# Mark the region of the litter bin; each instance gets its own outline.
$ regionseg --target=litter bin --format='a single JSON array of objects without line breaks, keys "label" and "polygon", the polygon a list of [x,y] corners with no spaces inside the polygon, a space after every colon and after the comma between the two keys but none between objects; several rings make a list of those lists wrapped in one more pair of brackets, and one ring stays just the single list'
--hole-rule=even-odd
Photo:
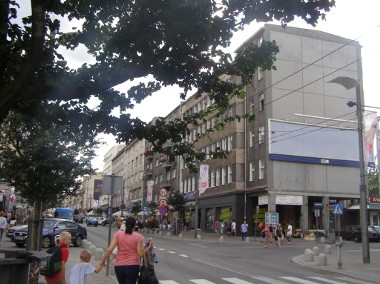
[{"label": "litter bin", "polygon": [[12,283],[26,284],[28,280],[29,263],[35,261],[40,261],[45,259],[49,256],[46,252],[34,251],[29,251],[27,252],[23,250],[7,248],[8,249],[0,249],[0,254],[3,254],[3,256],[0,260],[0,283],[3,284],[14,284]]}]

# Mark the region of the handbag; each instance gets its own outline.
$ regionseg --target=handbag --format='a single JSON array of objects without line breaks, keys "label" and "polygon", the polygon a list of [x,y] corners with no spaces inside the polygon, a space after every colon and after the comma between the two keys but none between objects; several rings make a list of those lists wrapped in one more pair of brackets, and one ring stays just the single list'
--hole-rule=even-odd
[{"label": "handbag", "polygon": [[140,269],[138,279],[138,284],[158,284],[159,282],[156,275],[154,270],[154,266],[146,259],[148,258],[145,254],[142,258],[142,262],[140,266]]}]

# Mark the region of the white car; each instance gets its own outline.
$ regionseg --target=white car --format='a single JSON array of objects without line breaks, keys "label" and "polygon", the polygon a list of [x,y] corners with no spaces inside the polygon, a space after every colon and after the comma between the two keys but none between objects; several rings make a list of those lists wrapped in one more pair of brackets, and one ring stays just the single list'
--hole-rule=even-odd
[{"label": "white car", "polygon": [[27,225],[17,225],[19,226],[14,226],[8,229],[6,233],[6,237],[11,238],[12,238],[15,231],[19,229],[27,227]]}]

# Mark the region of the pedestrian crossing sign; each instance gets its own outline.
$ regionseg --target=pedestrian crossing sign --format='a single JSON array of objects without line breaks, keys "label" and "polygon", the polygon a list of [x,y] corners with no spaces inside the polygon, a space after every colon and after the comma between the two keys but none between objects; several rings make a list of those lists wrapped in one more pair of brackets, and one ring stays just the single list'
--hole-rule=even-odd
[{"label": "pedestrian crossing sign", "polygon": [[333,214],[336,215],[343,215],[343,205],[341,204],[333,204]]}]

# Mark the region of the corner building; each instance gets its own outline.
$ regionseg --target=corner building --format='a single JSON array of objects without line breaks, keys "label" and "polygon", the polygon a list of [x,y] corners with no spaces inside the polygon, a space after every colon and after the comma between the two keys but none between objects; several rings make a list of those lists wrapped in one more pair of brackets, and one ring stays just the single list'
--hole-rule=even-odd
[{"label": "corner building", "polygon": [[[336,77],[345,76],[362,82],[361,49],[359,42],[318,31],[266,24],[239,48],[250,42],[259,45],[264,41],[275,41],[279,48],[275,63],[276,70],[265,71],[258,69],[253,78],[253,84],[246,89],[247,95],[243,100],[234,98],[225,114],[213,117],[193,128],[184,140],[192,142],[198,133],[205,133],[207,129],[226,117],[249,112],[255,115],[255,122],[241,121],[230,122],[223,130],[213,133],[211,139],[200,140],[196,145],[197,150],[207,153],[219,147],[231,151],[227,159],[207,160],[203,163],[209,165],[208,189],[199,198],[199,225],[202,231],[212,231],[214,220],[221,219],[230,224],[234,218],[239,226],[246,217],[252,236],[257,223],[263,221],[266,212],[277,212],[281,223],[291,223],[294,229],[310,230],[318,228],[328,232],[338,228],[332,210],[333,204],[341,203],[346,209],[359,200],[359,159],[356,109],[347,107],[347,101],[356,101],[355,88],[347,91],[343,86],[328,82]],[[185,219],[187,228],[194,229],[195,192],[197,176],[190,173],[180,157],[172,166],[159,154],[145,155],[144,180],[154,180],[153,201],[158,201],[160,188],[182,191],[188,200]],[[165,117],[169,120],[192,114],[209,106],[212,102],[206,93],[198,98],[191,97]],[[226,76],[225,80],[235,81],[240,79]],[[342,223],[349,223],[344,214],[342,218]]]}]

